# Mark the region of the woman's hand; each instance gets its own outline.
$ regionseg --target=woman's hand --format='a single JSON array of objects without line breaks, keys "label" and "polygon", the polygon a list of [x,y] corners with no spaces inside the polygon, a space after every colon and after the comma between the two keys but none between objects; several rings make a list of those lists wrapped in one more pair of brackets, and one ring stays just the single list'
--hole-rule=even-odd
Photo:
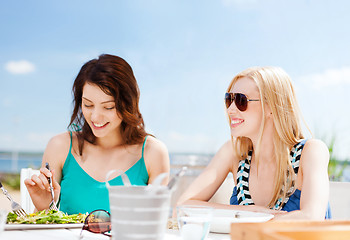
[{"label": "woman's hand", "polygon": [[50,186],[47,178],[50,177],[52,178],[52,186],[53,184],[55,202],[57,202],[60,192],[61,187],[55,179],[54,175],[55,173],[53,169],[51,172],[49,170],[45,168],[41,168],[40,170],[40,174],[38,175],[34,175],[30,178],[25,180],[24,182],[27,188],[33,202],[33,203],[37,210],[49,209],[49,205],[52,200],[51,192],[50,190]]},{"label": "woman's hand", "polygon": [[254,205],[247,205],[249,206],[245,206],[247,211],[259,212],[269,214],[271,214],[275,216],[274,218],[279,218],[279,217],[284,215],[289,212],[281,210],[274,210],[267,207]]}]

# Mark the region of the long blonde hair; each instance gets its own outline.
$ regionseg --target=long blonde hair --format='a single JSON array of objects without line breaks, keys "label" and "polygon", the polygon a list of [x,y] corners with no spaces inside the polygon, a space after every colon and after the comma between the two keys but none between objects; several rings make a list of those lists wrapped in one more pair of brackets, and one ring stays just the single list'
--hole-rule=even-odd
[{"label": "long blonde hair", "polygon": [[[303,138],[302,130],[300,120],[302,116],[296,98],[295,92],[290,78],[285,71],[278,67],[253,67],[247,69],[236,75],[229,85],[227,92],[230,91],[237,80],[243,77],[248,77],[255,81],[259,90],[261,101],[262,113],[265,117],[265,106],[269,106],[271,111],[274,124],[273,142],[274,146],[277,171],[275,178],[275,186],[273,196],[269,203],[269,207],[273,207],[275,203],[280,197],[284,200],[290,187],[294,186],[295,176],[293,168],[289,159],[290,149]],[[248,152],[253,150],[253,145],[250,139],[245,137],[238,137],[234,139],[232,137],[233,146],[238,157],[244,160],[247,156]],[[265,124],[264,116],[262,119],[257,145],[254,150],[256,159],[259,159],[260,146]]]}]

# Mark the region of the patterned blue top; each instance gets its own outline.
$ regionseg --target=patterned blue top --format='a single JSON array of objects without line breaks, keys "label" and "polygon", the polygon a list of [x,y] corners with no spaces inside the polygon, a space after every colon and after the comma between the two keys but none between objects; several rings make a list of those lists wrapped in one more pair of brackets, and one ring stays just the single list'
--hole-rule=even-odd
[{"label": "patterned blue top", "polygon": [[[231,205],[253,205],[254,203],[249,192],[249,181],[250,163],[252,155],[252,152],[250,151],[247,158],[240,161],[237,173],[237,185],[234,187],[230,202]],[[288,193],[294,193],[282,201],[282,198],[279,198],[276,203],[272,209],[280,209],[288,212],[296,210],[300,210],[300,200],[301,192],[298,188],[294,191],[294,186],[288,190]],[[290,160],[292,164],[295,174],[297,175],[299,168],[299,164],[301,156],[301,153],[305,144],[306,140],[302,140],[293,147],[290,153]],[[331,218],[331,213],[329,203],[328,208],[325,216],[326,220]]]}]

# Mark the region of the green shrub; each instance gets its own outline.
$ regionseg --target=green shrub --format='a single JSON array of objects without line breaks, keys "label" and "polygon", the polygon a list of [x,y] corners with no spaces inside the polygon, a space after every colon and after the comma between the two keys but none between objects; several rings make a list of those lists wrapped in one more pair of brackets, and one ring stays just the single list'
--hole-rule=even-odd
[{"label": "green shrub", "polygon": [[16,173],[17,174],[7,173],[4,173],[0,174],[0,179],[3,184],[7,186],[5,187],[10,187],[11,189],[18,190],[20,189],[20,174]]},{"label": "green shrub", "polygon": [[326,145],[327,144],[330,156],[328,168],[328,172],[329,178],[331,181],[342,181],[344,177],[343,176],[344,171],[347,166],[349,162],[349,160],[348,159],[342,160],[339,159],[335,156],[334,151],[335,139],[336,139],[334,135],[329,141],[326,141]]}]

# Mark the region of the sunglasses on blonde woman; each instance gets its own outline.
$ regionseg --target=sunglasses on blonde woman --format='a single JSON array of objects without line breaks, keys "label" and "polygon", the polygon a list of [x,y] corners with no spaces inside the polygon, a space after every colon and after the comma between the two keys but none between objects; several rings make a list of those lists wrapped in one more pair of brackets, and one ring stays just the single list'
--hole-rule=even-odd
[{"label": "sunglasses on blonde woman", "polygon": [[80,235],[79,239],[82,239],[82,234],[83,230],[86,230],[91,232],[96,233],[102,234],[110,237],[111,235],[106,233],[111,231],[111,224],[110,213],[104,210],[96,210],[92,212],[86,217],[86,218],[82,229]]},{"label": "sunglasses on blonde woman", "polygon": [[241,112],[242,112],[247,110],[248,102],[251,101],[260,101],[260,99],[248,99],[247,96],[241,93],[225,93],[225,100],[226,108],[229,108],[234,101],[236,106]]}]

